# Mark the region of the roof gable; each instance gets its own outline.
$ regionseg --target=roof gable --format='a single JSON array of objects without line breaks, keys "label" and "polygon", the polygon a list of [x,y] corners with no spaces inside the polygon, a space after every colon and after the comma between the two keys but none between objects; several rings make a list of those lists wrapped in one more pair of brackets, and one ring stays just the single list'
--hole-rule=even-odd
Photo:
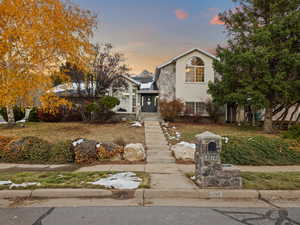
[{"label": "roof gable", "polygon": [[197,48],[194,48],[190,50],[173,58],[165,63],[157,67],[157,69],[160,69],[166,66],[175,62],[179,59],[195,51],[197,51],[213,59],[218,59],[218,58],[210,53],[207,52],[201,49]]}]

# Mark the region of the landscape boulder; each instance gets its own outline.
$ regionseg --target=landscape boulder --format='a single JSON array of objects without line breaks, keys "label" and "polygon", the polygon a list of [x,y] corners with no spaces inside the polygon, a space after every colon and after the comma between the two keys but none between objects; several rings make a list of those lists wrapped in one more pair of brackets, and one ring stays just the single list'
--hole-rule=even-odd
[{"label": "landscape boulder", "polygon": [[124,152],[124,148],[121,146],[114,143],[107,142],[105,143],[99,143],[96,145],[97,151],[97,155],[99,160],[120,161],[121,159],[122,161],[122,153]]},{"label": "landscape boulder", "polygon": [[177,144],[172,146],[171,149],[174,155],[177,160],[190,161],[194,161],[194,156],[196,148],[196,145],[191,143],[185,142],[181,142]]},{"label": "landscape boulder", "polygon": [[137,161],[141,161],[145,160],[146,156],[145,150],[143,144],[138,143],[136,144],[129,144],[125,146],[124,151],[124,159],[131,162]]}]

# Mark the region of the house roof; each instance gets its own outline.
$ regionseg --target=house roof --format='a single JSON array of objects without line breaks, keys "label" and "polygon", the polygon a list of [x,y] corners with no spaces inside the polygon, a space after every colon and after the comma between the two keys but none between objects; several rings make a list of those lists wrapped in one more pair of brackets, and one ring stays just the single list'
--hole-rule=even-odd
[{"label": "house roof", "polygon": [[133,83],[137,85],[138,86],[140,86],[140,82],[137,81],[130,77],[126,75],[122,75],[124,78]]},{"label": "house roof", "polygon": [[197,51],[213,59],[218,59],[217,57],[212,54],[205,51],[201,49],[197,48],[194,48],[177,56],[171,59],[165,63],[160,65],[160,66],[157,67],[157,69],[160,69],[168,65],[173,63],[179,59],[195,51]]}]

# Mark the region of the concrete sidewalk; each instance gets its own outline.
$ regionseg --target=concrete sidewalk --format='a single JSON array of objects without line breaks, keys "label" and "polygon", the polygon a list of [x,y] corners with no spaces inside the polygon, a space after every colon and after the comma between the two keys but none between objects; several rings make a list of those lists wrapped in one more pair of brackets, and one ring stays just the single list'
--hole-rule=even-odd
[{"label": "concrete sidewalk", "polygon": [[[75,171],[79,172],[110,171],[122,171],[127,172],[131,171],[136,172],[161,173],[185,173],[194,172],[195,168],[195,164],[187,164],[163,163],[157,163],[155,164],[149,163],[145,164],[120,164],[122,165],[114,164],[110,164],[89,166],[85,166],[80,168]],[[75,166],[72,164],[52,165],[44,164],[24,164],[4,163],[0,163],[0,172],[4,170],[11,170],[15,169],[24,170],[39,170],[43,171],[52,170],[61,170],[68,169]],[[235,166],[243,172],[264,172],[268,173],[277,172],[300,172],[300,166]]]}]

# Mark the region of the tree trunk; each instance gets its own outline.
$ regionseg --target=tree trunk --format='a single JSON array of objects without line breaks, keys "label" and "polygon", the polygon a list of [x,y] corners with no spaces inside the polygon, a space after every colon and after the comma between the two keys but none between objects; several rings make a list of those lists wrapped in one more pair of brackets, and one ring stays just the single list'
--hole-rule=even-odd
[{"label": "tree trunk", "polygon": [[255,127],[256,125],[256,117],[255,119],[256,112],[254,109],[252,112],[252,126]]},{"label": "tree trunk", "polygon": [[14,112],[12,107],[7,107],[7,115],[8,121],[7,121],[9,125],[15,124]]},{"label": "tree trunk", "polygon": [[264,132],[269,133],[273,133],[273,107],[271,106],[267,106],[265,111],[264,126]]}]

